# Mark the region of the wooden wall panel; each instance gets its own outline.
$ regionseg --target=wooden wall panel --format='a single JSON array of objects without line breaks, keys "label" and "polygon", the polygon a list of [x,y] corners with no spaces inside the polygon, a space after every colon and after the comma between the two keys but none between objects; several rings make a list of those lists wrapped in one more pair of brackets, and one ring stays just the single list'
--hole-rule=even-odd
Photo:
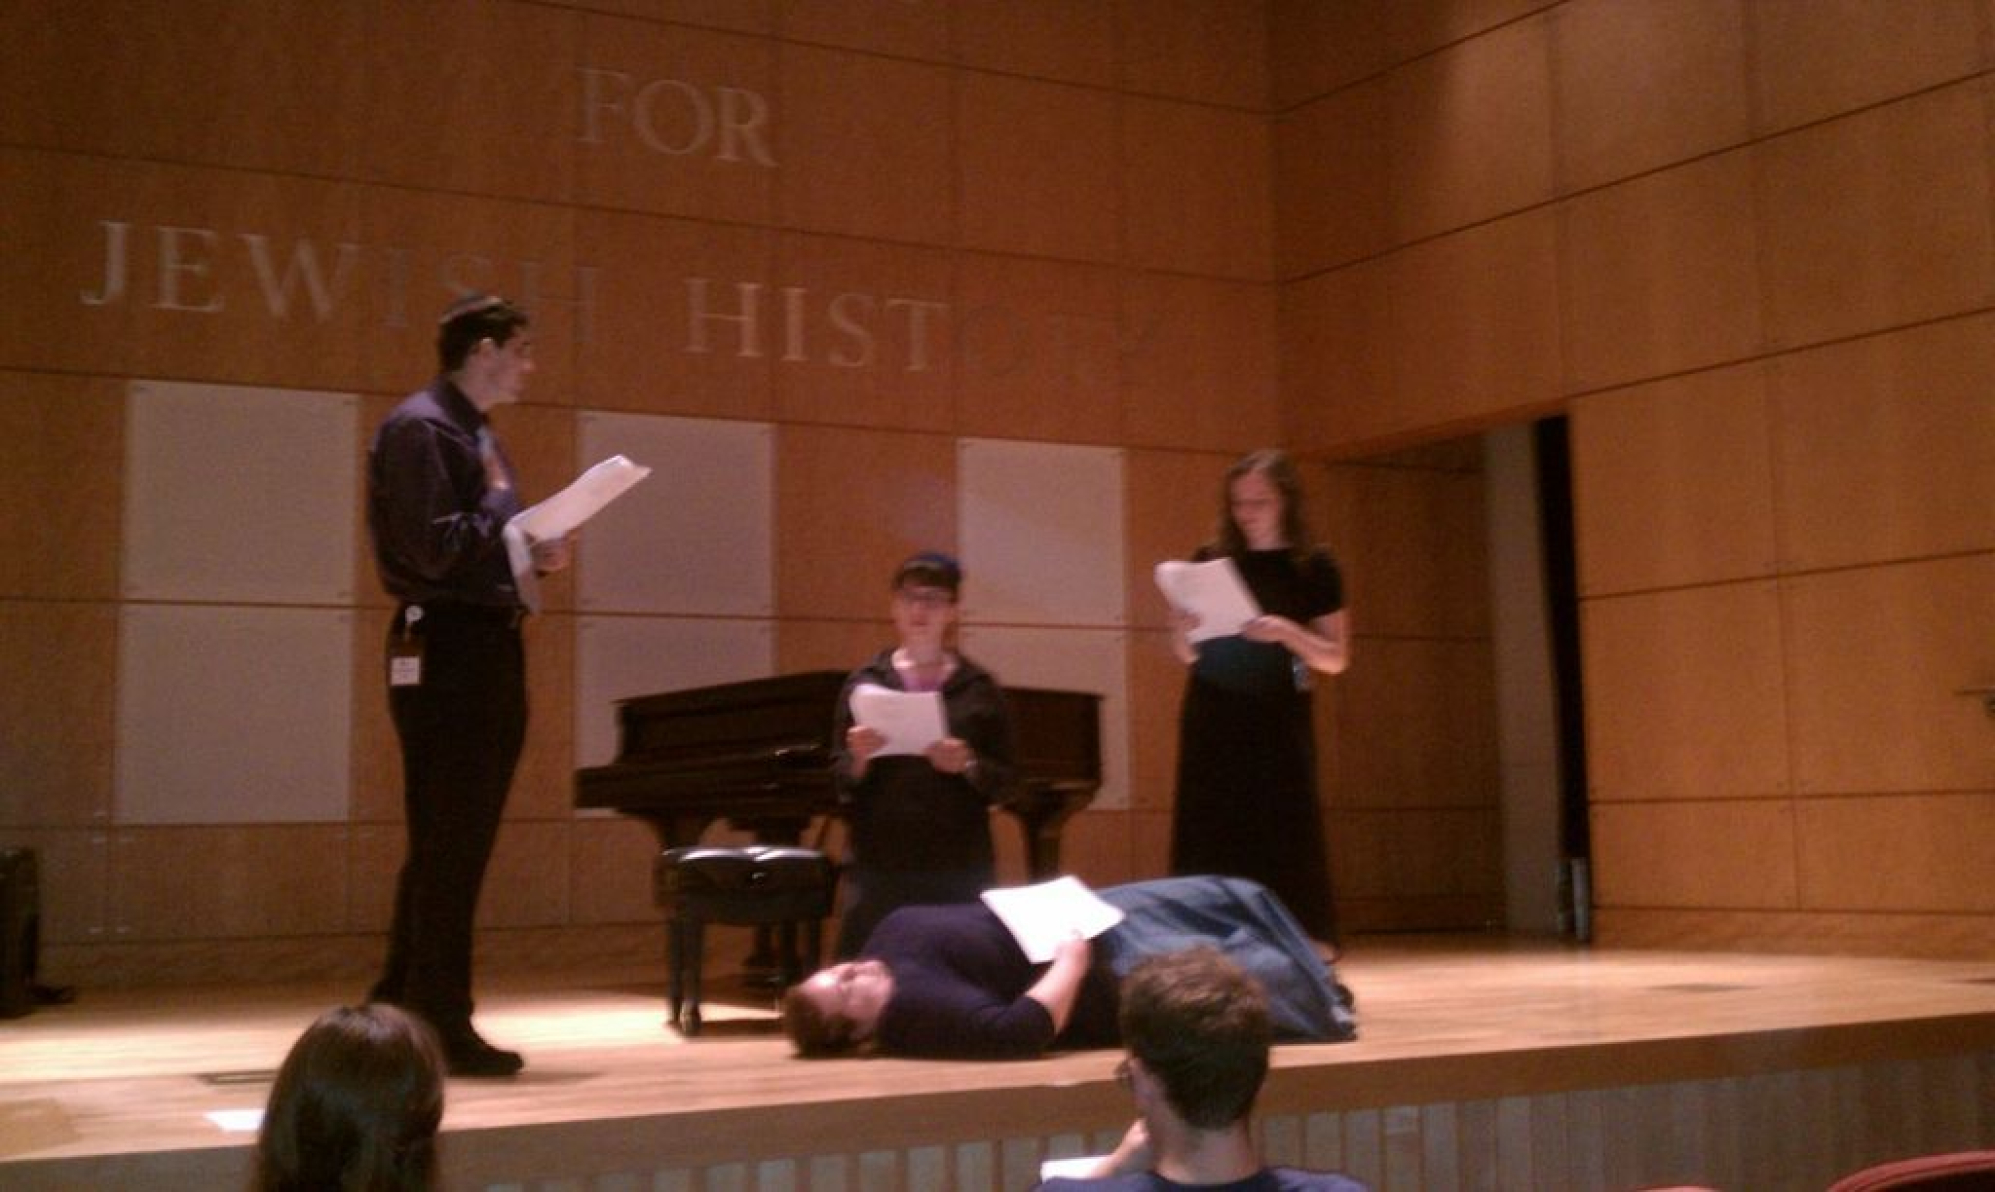
[{"label": "wooden wall panel", "polygon": [[[361,126],[361,169],[366,180],[466,194],[515,197],[550,202],[573,202],[576,196],[576,133],[571,93],[581,43],[582,19],[573,11],[520,4],[489,6],[474,0],[447,0],[421,6],[377,1],[368,7],[367,101]],[[451,69],[439,69],[438,47],[451,47]]]},{"label": "wooden wall panel", "polygon": [[1509,410],[1518,414],[1548,408],[1559,398],[1562,329],[1559,314],[1555,220],[1547,212],[1537,211],[1501,220],[1411,248],[1388,262],[1392,365],[1392,418],[1402,426],[1435,429]]},{"label": "wooden wall panel", "polygon": [[1756,0],[1747,10],[1755,49],[1753,83],[1758,123],[1769,132],[1798,126],[1961,78],[1991,65],[1990,18],[1986,5],[1976,0],[1929,0],[1909,5],[1881,5],[1865,0]]},{"label": "wooden wall panel", "polygon": [[577,362],[574,386],[578,404],[598,409],[766,420],[771,415],[771,373],[784,350],[784,305],[774,273],[776,238],[766,230],[593,212],[576,216],[575,246],[580,259],[620,265],[596,276],[588,336],[576,335]]},{"label": "wooden wall panel", "polygon": [[568,890],[566,895],[570,921],[580,924],[629,923],[653,924],[659,920],[660,912],[654,907],[652,862],[661,845],[652,827],[637,820],[620,817],[579,819],[569,827]]},{"label": "wooden wall panel", "polygon": [[961,436],[1112,445],[1123,440],[1120,278],[1115,270],[1097,265],[981,255],[961,258],[958,271],[959,343],[956,432]]},{"label": "wooden wall panel", "polygon": [[248,6],[223,0],[190,0],[172,5],[136,5],[108,0],[23,0],[0,9],[0,43],[8,46],[7,69],[0,72],[0,140],[9,144],[322,176],[352,176],[362,148],[363,122],[326,116],[364,111],[366,73],[353,67],[369,58],[371,15],[367,5],[321,5],[298,0]]},{"label": "wooden wall panel", "polygon": [[1286,441],[1299,451],[1320,450],[1335,445],[1349,453],[1351,446],[1407,430],[1415,420],[1382,397],[1393,390],[1395,366],[1391,304],[1394,269],[1388,261],[1361,263],[1283,287],[1280,298],[1281,364]]},{"label": "wooden wall panel", "polygon": [[1060,0],[963,0],[951,5],[955,36],[954,51],[957,62],[976,68],[1092,86],[1113,86],[1118,52],[1114,8],[1107,4],[1076,5]]},{"label": "wooden wall panel", "polygon": [[1275,346],[1278,341],[1277,301],[1267,286],[1210,279],[1158,275],[1138,284],[1124,284],[1118,352],[1121,363],[1123,440],[1131,445],[1239,452],[1280,441],[1281,408]]},{"label": "wooden wall panel", "polygon": [[956,549],[955,449],[950,439],[931,436],[788,426],[779,433],[777,448],[777,601],[779,614],[878,619],[885,614],[893,568],[917,549]]},{"label": "wooden wall panel", "polygon": [[1794,908],[1799,904],[1795,813],[1787,800],[1619,804],[1594,802],[1591,825],[1596,894],[1600,905],[1610,907]]},{"label": "wooden wall panel", "polygon": [[0,520],[0,598],[106,600],[118,595],[122,490],[124,389],[108,379],[0,372],[0,508],[22,512]]},{"label": "wooden wall panel", "polygon": [[114,605],[76,602],[0,602],[0,672],[12,678],[0,688],[0,785],[0,821],[11,828],[68,827],[109,823],[112,801],[119,613]]},{"label": "wooden wall panel", "polygon": [[1608,0],[1575,0],[1556,9],[1551,18],[1556,98],[1560,119],[1556,166],[1560,191],[1579,191],[1743,143],[1749,135],[1746,0],[1680,0],[1674,3],[1625,5]]},{"label": "wooden wall panel", "polygon": [[[785,226],[800,230],[870,236],[905,242],[947,244],[958,231],[952,165],[952,80],[949,73],[936,67],[783,43],[778,50],[781,119],[776,155],[783,164],[777,215]],[[888,0],[868,7],[887,8]]]},{"label": "wooden wall panel", "polygon": [[1995,548],[1995,400],[1995,321],[1984,315],[1782,357],[1770,364],[1771,418],[1776,443],[1782,561],[1790,569],[1813,569]]},{"label": "wooden wall panel", "polygon": [[530,714],[525,743],[507,806],[508,819],[527,819],[550,815],[565,818],[571,813],[575,762],[575,626],[572,614],[552,613],[530,618],[524,628]]},{"label": "wooden wall panel", "polygon": [[1388,77],[1392,205],[1394,238],[1405,243],[1547,201],[1553,195],[1553,153],[1549,21],[1532,17],[1412,63]]},{"label": "wooden wall panel", "polygon": [[1132,450],[1124,455],[1126,541],[1126,590],[1129,595],[1128,624],[1159,631],[1169,626],[1169,607],[1154,583],[1155,564],[1170,559],[1186,559],[1214,534],[1225,484],[1224,475],[1237,456]]},{"label": "wooden wall panel", "polygon": [[1779,795],[1789,790],[1788,711],[1778,593],[1768,581],[1587,601],[1581,609],[1589,795],[1593,804],[1633,799],[1699,799]]},{"label": "wooden wall panel", "polygon": [[1266,118],[1259,113],[1226,112],[1185,104],[1126,98],[1120,110],[1123,258],[1136,267],[1250,281],[1267,281],[1272,275],[1273,229],[1272,137]]},{"label": "wooden wall panel", "polygon": [[1147,0],[1113,0],[1122,42],[1118,79],[1124,90],[1263,112],[1269,101],[1270,84],[1267,56],[1269,26],[1266,11],[1261,5],[1242,5],[1229,0],[1178,0],[1164,5]]},{"label": "wooden wall panel", "polygon": [[110,930],[125,941],[200,940],[332,933],[343,927],[346,881],[346,827],[334,825],[121,828],[111,839]]},{"label": "wooden wall panel", "polygon": [[1434,0],[1430,3],[1413,5],[1386,4],[1394,43],[1401,55],[1411,57],[1494,32],[1554,6],[1555,0]]},{"label": "wooden wall panel", "polygon": [[[895,640],[894,631],[888,618],[891,601],[889,584],[898,559],[894,559],[877,578],[872,595],[874,606],[872,619],[863,621],[786,619],[778,622],[775,647],[775,673],[787,673],[817,670],[852,671]],[[966,577],[966,584],[976,581],[974,575]]]},{"label": "wooden wall panel", "polygon": [[1484,803],[1493,797],[1497,760],[1490,656],[1487,640],[1456,641],[1365,637],[1358,641],[1351,670],[1328,683],[1336,685],[1338,758],[1335,785],[1322,793],[1336,807],[1434,807]]},{"label": "wooden wall panel", "polygon": [[[32,850],[37,862],[39,921],[39,942],[45,956],[67,946],[99,943],[109,937],[110,835],[102,825],[89,828],[7,828],[8,847]],[[44,974],[62,970],[44,962],[37,970]]]},{"label": "wooden wall panel", "polygon": [[1334,537],[1319,529],[1340,566],[1354,631],[1361,636],[1487,637],[1489,626],[1487,559],[1483,550],[1483,478],[1480,473],[1371,466],[1336,468],[1328,487],[1334,487],[1349,503],[1349,527]]},{"label": "wooden wall panel", "polygon": [[491,858],[479,908],[478,924],[487,930],[556,926],[570,921],[569,898],[571,886],[569,838],[573,825],[557,821],[526,822],[516,819],[503,825]]},{"label": "wooden wall panel", "polygon": [[775,188],[783,164],[776,155],[775,54],[772,42],[641,22],[591,17],[581,23],[578,75],[566,106],[578,113],[576,139],[577,200],[590,206],[764,224],[773,215]]},{"label": "wooden wall panel", "polygon": [[1985,307],[1995,296],[1995,231],[1991,228],[1987,89],[1980,81],[1951,87],[1772,140],[1755,151],[1764,203],[1768,330],[1774,345],[1790,347]]},{"label": "wooden wall panel", "polygon": [[1977,699],[1955,693],[1962,688],[1989,686],[1995,666],[1995,552],[1948,559],[1793,577],[1782,582],[1782,610],[1788,644],[1793,769],[1797,792],[1816,795],[1890,791],[1995,790],[1995,748],[1991,748],[1991,722]]},{"label": "wooden wall panel", "polygon": [[1334,92],[1383,70],[1395,62],[1398,49],[1392,39],[1394,6],[1367,4],[1325,4],[1317,0],[1273,0],[1269,8],[1274,34],[1271,38],[1270,63],[1274,104],[1281,111]]},{"label": "wooden wall panel", "polygon": [[777,420],[786,421],[945,431],[955,425],[955,374],[954,262],[939,250],[813,236],[785,235],[779,238],[773,275],[776,291],[765,295]]},{"label": "wooden wall panel", "polygon": [[1587,396],[1576,401],[1570,414],[1579,589],[1586,596],[1771,576],[1774,572],[1776,549],[1772,434],[1768,424],[1766,366],[1747,365]]},{"label": "wooden wall panel", "polygon": [[1187,670],[1172,653],[1167,632],[1132,634],[1129,663],[1130,752],[1129,799],[1131,807],[1152,809],[1173,807],[1175,798],[1180,716]]},{"label": "wooden wall panel", "polygon": [[1292,279],[1379,253],[1391,243],[1389,95],[1382,80],[1368,80],[1278,115],[1274,125],[1274,179],[1276,262],[1281,277]]},{"label": "wooden wall panel", "polygon": [[1117,104],[1112,96],[1087,88],[975,74],[962,76],[956,84],[957,162],[961,244],[974,249],[1105,263],[1119,260],[1117,149]]},{"label": "wooden wall panel", "polygon": [[649,18],[676,23],[769,36],[775,28],[777,0],[582,0],[576,6],[594,11]]},{"label": "wooden wall panel", "polygon": [[948,57],[951,14],[947,6],[907,4],[888,0],[776,0],[777,35],[797,41],[833,45],[894,56],[940,61]]},{"label": "wooden wall panel", "polygon": [[[435,345],[437,315],[461,292],[494,290],[528,307],[533,323],[535,372],[527,388],[527,401],[549,405],[576,405],[584,382],[577,366],[578,346],[591,344],[590,355],[615,345],[614,339],[593,340],[589,280],[581,265],[590,247],[578,242],[576,218],[567,210],[544,205],[398,189],[368,188],[360,196],[365,294],[359,305],[366,335],[354,337],[363,352],[360,381],[321,386],[405,394],[427,383],[438,367]],[[324,352],[334,342],[330,330],[320,329],[316,351]]]},{"label": "wooden wall panel", "polygon": [[1740,216],[1754,208],[1751,154],[1740,152],[1716,156],[1579,197],[1559,209],[1561,308],[1569,388],[1581,390],[1747,358],[1762,350],[1763,338],[1757,254],[1760,233],[1754,221]]},{"label": "wooden wall panel", "polygon": [[1801,804],[1797,813],[1800,904],[1806,908],[1833,911],[1875,911],[1980,914],[1995,912],[1995,888],[1987,880],[1986,842],[1995,831],[1995,790],[1975,793],[1816,800]]}]

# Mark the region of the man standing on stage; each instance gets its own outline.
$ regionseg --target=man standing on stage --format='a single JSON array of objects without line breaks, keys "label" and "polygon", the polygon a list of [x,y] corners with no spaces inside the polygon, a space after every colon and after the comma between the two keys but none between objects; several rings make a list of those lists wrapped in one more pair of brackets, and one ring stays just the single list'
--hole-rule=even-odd
[{"label": "man standing on stage", "polygon": [[527,715],[521,623],[534,601],[533,577],[568,565],[567,541],[507,544],[507,524],[522,508],[513,470],[486,420],[492,407],[518,400],[534,364],[527,315],[496,295],[474,295],[453,303],[438,322],[439,377],[396,407],[379,427],[368,457],[368,513],[381,583],[399,603],[387,635],[386,664],[390,708],[402,751],[408,850],[397,888],[393,924],[384,971],[369,997],[415,1011],[434,1027],[453,1075],[510,1076],[524,1067],[521,1055],[488,1044],[472,1027],[473,917],[524,737]]}]

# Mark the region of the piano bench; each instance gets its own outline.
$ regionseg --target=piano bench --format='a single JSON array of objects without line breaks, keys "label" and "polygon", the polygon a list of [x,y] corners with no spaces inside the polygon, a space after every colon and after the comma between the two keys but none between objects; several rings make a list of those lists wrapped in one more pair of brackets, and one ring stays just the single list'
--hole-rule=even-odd
[{"label": "piano bench", "polygon": [[[700,1009],[704,930],[707,923],[777,928],[778,986],[785,989],[816,969],[821,949],[822,922],[831,912],[836,881],[836,866],[820,851],[795,846],[755,845],[741,847],[689,846],[666,849],[655,859],[654,900],[667,914],[668,993],[671,1023],[686,1037],[697,1035],[701,1028]],[[800,956],[798,927],[802,929]]]}]

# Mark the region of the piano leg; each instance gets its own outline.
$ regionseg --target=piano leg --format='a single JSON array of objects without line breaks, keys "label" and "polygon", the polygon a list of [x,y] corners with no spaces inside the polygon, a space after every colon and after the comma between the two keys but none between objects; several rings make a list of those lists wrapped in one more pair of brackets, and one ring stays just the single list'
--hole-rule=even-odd
[{"label": "piano leg", "polygon": [[681,920],[675,915],[667,920],[667,947],[669,1026],[679,1028],[683,1003],[683,974],[687,959],[684,940],[685,930]]},{"label": "piano leg", "polygon": [[679,1027],[682,1035],[690,1039],[700,1033],[702,1024],[701,1012],[704,933],[704,920],[692,918],[686,922],[681,944],[687,987],[683,1014],[679,1015]]},{"label": "piano leg", "polygon": [[777,928],[779,957],[777,992],[781,992],[801,979],[800,962],[797,947],[797,924],[793,921],[783,921]]}]

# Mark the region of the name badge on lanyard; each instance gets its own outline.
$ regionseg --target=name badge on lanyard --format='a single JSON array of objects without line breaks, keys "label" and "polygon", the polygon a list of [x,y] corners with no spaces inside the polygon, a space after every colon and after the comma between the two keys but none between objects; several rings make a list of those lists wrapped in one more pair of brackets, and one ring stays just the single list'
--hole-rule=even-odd
[{"label": "name badge on lanyard", "polygon": [[390,688],[421,686],[424,640],[415,630],[423,615],[422,607],[411,604],[404,610],[400,632],[390,643],[388,654],[388,680]]}]

